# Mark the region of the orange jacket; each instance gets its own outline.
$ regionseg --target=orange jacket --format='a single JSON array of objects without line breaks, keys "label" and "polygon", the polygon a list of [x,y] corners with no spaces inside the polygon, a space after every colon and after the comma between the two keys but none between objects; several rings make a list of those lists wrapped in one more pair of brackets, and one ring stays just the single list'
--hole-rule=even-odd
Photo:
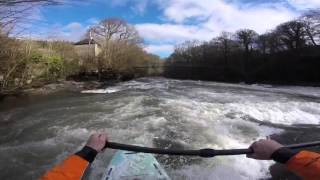
[{"label": "orange jacket", "polygon": [[80,180],[89,164],[90,163],[77,155],[73,155],[69,157],[60,164],[55,167],[46,173],[41,179],[44,180]]},{"label": "orange jacket", "polygon": [[[88,159],[88,153],[83,153],[83,150],[74,155],[73,155],[68,158],[48,172],[40,179],[45,180],[80,180],[89,164],[89,163],[93,161],[92,157]],[[306,180],[320,180],[320,154],[312,152],[306,151],[301,151],[289,159],[286,163],[287,168],[301,177]],[[94,155],[93,159],[96,156]],[[90,157],[90,152],[89,155]]]},{"label": "orange jacket", "polygon": [[320,180],[320,154],[312,152],[306,151],[302,151],[300,152],[291,158],[289,160],[286,164],[287,168],[302,178],[306,180]]},{"label": "orange jacket", "polygon": [[84,174],[89,164],[93,162],[98,152],[90,147],[86,146],[82,149],[82,150],[64,160],[62,163],[56,166],[47,172],[45,174],[41,179],[42,180],[80,180]]}]

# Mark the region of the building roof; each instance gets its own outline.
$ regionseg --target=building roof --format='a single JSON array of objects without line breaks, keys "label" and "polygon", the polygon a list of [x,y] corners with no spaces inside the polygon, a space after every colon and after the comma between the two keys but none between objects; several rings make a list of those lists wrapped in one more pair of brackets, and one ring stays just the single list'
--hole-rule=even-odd
[{"label": "building roof", "polygon": [[91,40],[87,38],[88,39],[84,39],[78,42],[74,43],[74,45],[81,45],[96,44],[100,44],[98,43],[93,39],[91,39]]}]

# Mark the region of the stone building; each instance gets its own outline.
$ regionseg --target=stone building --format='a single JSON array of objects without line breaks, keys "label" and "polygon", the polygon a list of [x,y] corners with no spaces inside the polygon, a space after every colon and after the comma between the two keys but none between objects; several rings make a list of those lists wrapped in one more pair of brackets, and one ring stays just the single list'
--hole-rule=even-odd
[{"label": "stone building", "polygon": [[92,39],[84,39],[74,44],[75,48],[76,51],[79,56],[85,58],[93,58],[98,56],[101,52],[101,45]]},{"label": "stone building", "polygon": [[79,65],[83,68],[85,68],[81,70],[86,71],[96,71],[97,63],[97,58],[98,56],[101,52],[101,45],[92,39],[84,39],[74,44],[75,50],[76,52],[79,56]]}]

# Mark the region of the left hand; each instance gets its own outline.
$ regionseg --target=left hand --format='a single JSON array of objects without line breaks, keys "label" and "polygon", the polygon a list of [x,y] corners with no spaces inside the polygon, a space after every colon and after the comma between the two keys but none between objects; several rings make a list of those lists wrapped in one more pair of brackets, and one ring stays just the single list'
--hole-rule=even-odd
[{"label": "left hand", "polygon": [[95,134],[91,135],[87,142],[86,146],[90,147],[94,149],[98,152],[101,152],[104,148],[108,140],[107,134],[103,133],[105,134]]}]

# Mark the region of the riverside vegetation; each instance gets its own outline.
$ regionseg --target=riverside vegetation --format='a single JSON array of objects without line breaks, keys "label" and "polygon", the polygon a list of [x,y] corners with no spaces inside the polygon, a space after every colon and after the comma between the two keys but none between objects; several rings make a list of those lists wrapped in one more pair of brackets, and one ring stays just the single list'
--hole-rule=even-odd
[{"label": "riverside vegetation", "polygon": [[[113,43],[114,47],[118,47],[120,49],[112,49],[113,55],[112,57],[100,55],[91,59],[84,58],[77,54],[72,43],[61,41],[44,41],[20,40],[1,35],[0,38],[0,60],[1,64],[0,69],[0,93],[11,93],[21,89],[32,87],[38,87],[45,84],[57,82],[59,80],[63,80],[69,77],[79,79],[85,79],[89,76],[95,80],[120,79],[124,78],[128,79],[157,73],[157,69],[151,72],[148,68],[140,69],[135,69],[136,66],[150,67],[161,63],[160,59],[156,56],[146,53],[140,46],[135,44]],[[105,63],[110,63],[110,66],[106,66]]]},{"label": "riverside vegetation", "polygon": [[96,24],[83,35],[83,39],[88,39],[99,43],[101,51],[98,55],[90,56],[82,56],[81,53],[77,52],[73,43],[64,41],[50,40],[40,40],[18,39],[12,34],[16,32],[14,26],[21,20],[23,21],[28,9],[20,9],[27,5],[31,6],[36,5],[40,6],[49,5],[56,5],[60,2],[43,0],[37,1],[33,1],[27,4],[23,1],[15,0],[14,1],[0,2],[0,62],[0,94],[5,94],[16,93],[23,89],[34,87],[40,87],[47,84],[67,79],[86,80],[96,80],[101,81],[110,80],[126,80],[138,77],[149,75],[159,74],[161,70],[157,68],[162,62],[159,57],[148,53],[143,50],[143,41],[134,27],[123,20],[118,18],[107,18]]},{"label": "riverside vegetation", "polygon": [[165,76],[172,78],[223,81],[236,82],[259,83],[295,84],[306,85],[319,85],[320,81],[320,48],[319,44],[320,36],[320,10],[312,10],[299,18],[279,25],[275,29],[263,34],[259,34],[250,29],[243,29],[239,30],[234,33],[228,32],[222,32],[221,35],[208,42],[188,41],[175,47],[173,54],[166,60]]}]

